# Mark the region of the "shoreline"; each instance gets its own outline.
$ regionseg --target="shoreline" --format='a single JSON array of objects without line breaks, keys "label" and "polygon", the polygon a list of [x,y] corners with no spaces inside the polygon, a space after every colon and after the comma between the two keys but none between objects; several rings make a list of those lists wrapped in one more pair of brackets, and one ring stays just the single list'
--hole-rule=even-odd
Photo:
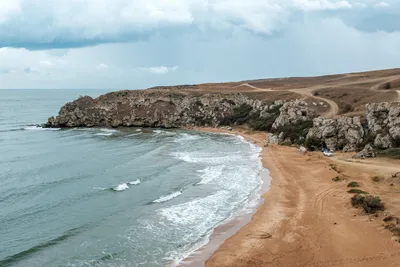
[{"label": "shoreline", "polygon": [[[194,127],[192,128],[185,128],[186,130],[210,133],[234,135],[243,137],[245,141],[255,145],[261,149],[259,153],[259,160],[261,161],[262,167],[260,174],[261,181],[260,188],[258,189],[254,199],[249,199],[249,202],[244,206],[242,211],[238,214],[234,214],[224,222],[213,229],[208,241],[208,242],[192,252],[176,266],[179,267],[188,266],[193,267],[201,267],[205,266],[206,262],[219,248],[224,242],[233,236],[242,228],[246,225],[251,222],[252,218],[257,212],[260,207],[265,204],[264,196],[270,189],[272,178],[269,170],[265,165],[262,159],[262,153],[264,149],[263,143],[253,138],[249,135],[244,134],[243,129],[235,129],[231,131],[222,128],[200,127]],[[267,135],[266,133],[258,133],[263,136],[263,140],[265,140]],[[248,210],[250,212],[244,212]]]},{"label": "shoreline", "polygon": [[[351,159],[352,153],[336,153],[333,158],[324,157],[318,152],[300,153],[297,148],[272,145],[264,147],[265,133],[256,132],[239,128],[231,131],[215,128],[192,128],[188,130],[236,134],[261,147],[260,155],[263,167],[269,169],[271,181],[270,189],[262,195],[263,202],[250,217],[249,221],[228,237],[220,238],[221,245],[212,247],[212,240],[203,247],[215,252],[206,254],[200,249],[191,254],[194,258],[188,258],[183,266],[232,267],[277,266],[304,267],[341,266],[345,267],[376,266],[396,266],[400,259],[400,244],[382,225],[382,219],[389,214],[400,214],[400,206],[394,193],[400,190],[400,185],[390,185],[391,174],[398,168],[399,161],[379,158],[359,161]],[[381,196],[388,210],[376,215],[365,215],[358,209],[353,208],[350,203],[351,194],[347,193],[349,181],[358,181],[362,188],[372,194]],[[388,179],[386,183],[378,184],[371,181],[373,175],[379,175]],[[338,182],[331,180],[341,174],[345,179]],[[218,226],[214,231],[218,233]],[[188,259],[195,259],[191,263]]]}]

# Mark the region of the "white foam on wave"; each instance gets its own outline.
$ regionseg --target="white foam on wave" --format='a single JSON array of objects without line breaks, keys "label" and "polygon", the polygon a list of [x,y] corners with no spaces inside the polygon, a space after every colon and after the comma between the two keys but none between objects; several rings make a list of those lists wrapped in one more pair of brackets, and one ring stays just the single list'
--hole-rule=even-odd
[{"label": "white foam on wave", "polygon": [[229,153],[231,154],[225,153],[219,154],[219,155],[215,153],[193,152],[174,152],[170,154],[170,155],[180,160],[191,163],[217,164],[222,164],[228,162],[236,161],[241,159],[241,155],[239,154]]},{"label": "white foam on wave", "polygon": [[114,133],[118,132],[118,131],[114,129],[102,128],[100,130],[101,132],[110,133]]},{"label": "white foam on wave", "polygon": [[127,183],[130,185],[138,185],[142,182],[141,181],[139,178],[138,180]]},{"label": "white foam on wave", "polygon": [[137,132],[139,133],[135,133],[127,135],[127,137],[137,136],[142,134],[142,132]]},{"label": "white foam on wave", "polygon": [[60,128],[43,128],[39,126],[28,126],[23,128],[24,130],[33,131],[56,131],[62,129]]},{"label": "white foam on wave", "polygon": [[143,130],[141,129],[136,129],[136,132],[141,132]]},{"label": "white foam on wave", "polygon": [[181,195],[182,193],[181,191],[177,191],[177,192],[172,193],[168,195],[163,196],[159,198],[158,199],[153,201],[153,203],[162,203],[168,201]]},{"label": "white foam on wave", "polygon": [[202,137],[200,135],[196,135],[184,133],[182,133],[178,135],[174,141],[176,143],[187,142],[201,139]]},{"label": "white foam on wave", "polygon": [[112,133],[97,133],[94,135],[99,136],[110,136],[114,134]]},{"label": "white foam on wave", "polygon": [[197,172],[202,173],[201,176],[202,180],[198,183],[198,185],[207,184],[213,183],[213,182],[221,177],[223,173],[224,165],[218,165],[216,166],[211,166],[206,168],[202,170],[198,170]]},{"label": "white foam on wave", "polygon": [[197,229],[201,231],[206,231],[214,226],[214,224],[220,220],[224,220],[224,215],[218,211],[221,206],[224,205],[225,200],[228,193],[225,191],[220,191],[215,194],[208,196],[204,198],[197,199],[170,207],[158,210],[157,213],[159,214],[169,221],[175,224],[180,225],[184,225],[189,227],[193,227],[197,224]]},{"label": "white foam on wave", "polygon": [[120,192],[125,190],[129,188],[128,184],[127,183],[124,183],[120,184],[112,189],[115,191]]}]

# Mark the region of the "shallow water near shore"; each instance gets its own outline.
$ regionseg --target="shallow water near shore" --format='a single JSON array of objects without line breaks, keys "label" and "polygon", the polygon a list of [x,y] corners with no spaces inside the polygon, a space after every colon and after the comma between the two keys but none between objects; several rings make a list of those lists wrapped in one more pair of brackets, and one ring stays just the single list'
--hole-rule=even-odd
[{"label": "shallow water near shore", "polygon": [[0,249],[0,266],[163,266],[176,263],[207,242],[212,230],[232,216],[250,213],[249,200],[257,199],[261,183],[260,173],[262,169],[259,157],[260,148],[235,136],[175,130],[125,128],[119,129],[39,129],[32,124],[45,122],[49,116],[56,115],[61,105],[82,95],[98,96],[105,91],[87,90],[0,90],[0,145],[2,149],[0,156]]}]

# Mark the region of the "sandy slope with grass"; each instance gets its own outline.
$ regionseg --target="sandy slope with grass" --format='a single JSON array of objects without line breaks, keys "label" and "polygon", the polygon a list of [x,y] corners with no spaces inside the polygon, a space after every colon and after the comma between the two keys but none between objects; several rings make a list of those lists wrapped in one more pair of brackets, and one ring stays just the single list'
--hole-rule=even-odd
[{"label": "sandy slope with grass", "polygon": [[[400,161],[383,159],[359,160],[351,160],[351,154],[338,154],[331,158],[324,157],[318,152],[302,154],[292,147],[268,146],[261,153],[263,165],[271,171],[272,182],[270,191],[264,194],[265,202],[258,210],[250,222],[225,242],[206,263],[206,266],[228,267],[241,266],[319,266],[400,266],[400,245],[390,231],[383,227],[383,218],[389,214],[400,215],[400,178],[391,178],[392,173],[400,169]],[[351,206],[350,200],[353,194],[349,194],[347,184],[353,180],[359,183],[359,189],[381,197],[386,206],[387,210],[376,215],[363,215],[361,209],[356,209]],[[232,132],[239,134],[263,147],[265,133],[256,133],[244,130],[237,129]],[[380,176],[380,181],[372,181],[374,176]],[[204,129],[208,131],[222,131],[219,129]],[[339,181],[332,181],[336,177],[340,177]]]}]

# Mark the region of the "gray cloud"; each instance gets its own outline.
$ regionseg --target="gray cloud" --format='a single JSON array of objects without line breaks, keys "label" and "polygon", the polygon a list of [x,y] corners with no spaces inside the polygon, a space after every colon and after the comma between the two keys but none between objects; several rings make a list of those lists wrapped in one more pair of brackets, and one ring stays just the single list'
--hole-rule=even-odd
[{"label": "gray cloud", "polygon": [[400,26],[395,19],[398,15],[399,5],[393,0],[389,0],[378,5],[376,1],[368,0],[269,0],[262,1],[254,0],[241,1],[229,0],[178,0],[170,1],[148,0],[85,0],[77,1],[61,0],[57,1],[49,0],[36,1],[26,0],[5,1],[0,12],[0,47],[11,47],[26,48],[31,50],[50,49],[60,49],[93,46],[101,44],[138,41],[146,41],[151,37],[159,34],[180,35],[183,31],[224,32],[228,33],[240,30],[245,30],[260,36],[273,36],[283,34],[299,17],[317,14],[333,16],[344,20],[349,26],[353,26],[360,30],[371,31],[375,30],[392,31],[400,30]]}]

